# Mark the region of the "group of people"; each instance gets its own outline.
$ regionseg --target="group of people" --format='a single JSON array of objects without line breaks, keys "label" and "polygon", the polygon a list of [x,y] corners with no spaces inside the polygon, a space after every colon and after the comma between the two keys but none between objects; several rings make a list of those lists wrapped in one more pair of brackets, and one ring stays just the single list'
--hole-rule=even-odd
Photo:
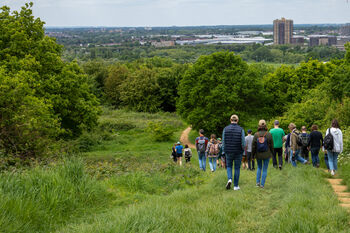
[{"label": "group of people", "polygon": [[[304,164],[309,164],[309,152],[311,152],[311,158],[313,166],[318,168],[320,165],[319,153],[321,149],[324,151],[326,165],[332,176],[336,174],[337,168],[337,162],[338,156],[343,150],[343,143],[342,132],[336,119],[332,121],[331,127],[327,129],[324,139],[316,124],[312,126],[310,135],[307,133],[307,129],[304,125],[299,132],[294,123],[290,123],[288,126],[290,133],[286,135],[283,129],[279,127],[279,120],[274,121],[274,128],[268,130],[265,120],[259,120],[257,131],[253,136],[251,129],[247,131],[247,137],[243,128],[238,125],[239,119],[237,115],[232,115],[230,119],[231,124],[225,127],[222,134],[222,140],[212,133],[210,140],[204,136],[204,130],[199,130],[199,137],[196,138],[195,144],[198,155],[200,169],[206,171],[206,158],[209,158],[210,171],[215,172],[219,160],[221,160],[221,166],[226,168],[228,180],[226,184],[226,189],[230,189],[233,181],[233,190],[240,190],[239,183],[240,169],[243,162],[243,167],[251,170],[255,170],[255,159],[257,163],[256,187],[264,188],[269,164],[271,158],[274,167],[282,170],[283,161],[297,167],[297,162]],[[176,158],[182,157],[182,147],[179,142],[172,150],[177,154]],[[185,153],[185,158],[189,157],[186,162],[190,161],[192,153],[186,144],[185,148],[191,152]],[[181,164],[181,159],[177,161]],[[234,178],[232,176],[234,168]]]}]

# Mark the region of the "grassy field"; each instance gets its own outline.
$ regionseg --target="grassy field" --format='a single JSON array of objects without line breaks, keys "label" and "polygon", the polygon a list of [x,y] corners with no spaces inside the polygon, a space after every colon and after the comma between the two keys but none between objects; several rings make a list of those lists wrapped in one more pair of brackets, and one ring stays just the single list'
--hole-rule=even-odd
[{"label": "grassy field", "polygon": [[225,171],[221,170],[209,176],[206,183],[200,186],[184,190],[176,191],[170,195],[161,197],[157,196],[151,197],[143,203],[121,208],[118,207],[100,215],[96,215],[93,221],[74,225],[69,225],[58,232],[348,232],[349,226],[349,215],[345,210],[338,206],[338,201],[324,177],[323,171],[314,169],[309,166],[300,166],[296,169],[289,166],[281,172],[277,170],[270,168],[265,190],[255,187],[255,172],[243,171],[241,176],[240,191],[225,190],[224,186],[226,181]]},{"label": "grassy field", "polygon": [[[182,131],[186,126],[176,115],[167,113],[149,114],[104,109],[98,128],[69,143],[75,153],[48,165],[8,172],[0,173],[0,232],[349,232],[349,214],[338,205],[338,201],[325,179],[327,175],[320,169],[314,169],[310,165],[293,168],[289,164],[281,171],[269,168],[267,182],[264,190],[255,187],[255,172],[242,170],[240,183],[241,191],[225,190],[226,176],[223,168],[214,173],[199,171],[196,152],[190,164],[179,167],[170,160],[171,145],[177,141]],[[166,142],[157,142],[147,128],[148,122],[161,122],[172,127],[174,134]],[[192,142],[197,135],[197,132],[193,131],[189,135]]]}]

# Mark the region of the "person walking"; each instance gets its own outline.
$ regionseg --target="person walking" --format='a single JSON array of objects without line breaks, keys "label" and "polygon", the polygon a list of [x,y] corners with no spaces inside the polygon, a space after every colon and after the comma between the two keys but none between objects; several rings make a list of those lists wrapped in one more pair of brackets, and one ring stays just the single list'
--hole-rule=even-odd
[{"label": "person walking", "polygon": [[264,188],[267,175],[267,171],[270,159],[273,155],[274,147],[273,137],[271,133],[269,132],[268,131],[265,120],[260,120],[258,126],[258,130],[255,134],[253,140],[252,146],[252,150],[253,156],[255,156],[257,160],[257,164],[258,168],[257,169],[256,186],[259,187]]},{"label": "person walking", "polygon": [[308,147],[310,139],[309,141],[309,133],[308,135],[306,126],[302,126],[301,131],[302,131],[301,134],[301,144],[302,142],[301,151],[301,155],[305,160],[309,161],[309,151]]},{"label": "person walking", "polygon": [[291,134],[290,133],[286,135],[285,138],[285,161],[286,163],[290,162],[289,157],[290,159],[290,136]]},{"label": "person walking", "polygon": [[311,152],[311,156],[313,167],[317,167],[317,169],[320,165],[319,154],[319,152],[323,145],[323,138],[322,133],[318,131],[318,126],[316,125],[312,125],[311,130],[312,132],[310,133],[308,147],[309,148]]},{"label": "person walking", "polygon": [[252,155],[252,145],[254,136],[252,135],[252,131],[250,128],[247,132],[248,134],[245,138],[246,148],[245,148],[247,155],[248,165],[248,169],[252,171],[253,170],[255,170],[255,163],[254,159],[256,158]]},{"label": "person walking", "polygon": [[171,155],[174,162],[176,163],[177,161],[176,149],[175,149],[177,145],[177,144],[176,142],[172,148],[172,154]]},{"label": "person walking", "polygon": [[228,181],[226,185],[226,189],[230,189],[232,182],[232,173],[233,161],[234,163],[234,190],[240,190],[239,184],[240,170],[242,156],[245,146],[245,133],[243,128],[238,125],[239,119],[237,115],[232,115],[230,119],[231,124],[225,127],[223,131],[222,138],[223,141],[222,150],[226,157],[226,161],[227,173]]},{"label": "person walking", "polygon": [[205,171],[206,169],[206,156],[205,152],[207,147],[208,142],[209,142],[208,138],[204,136],[204,131],[205,130],[201,129],[199,131],[199,137],[196,138],[195,143],[196,148],[198,155],[199,164],[200,170]]},{"label": "person walking", "polygon": [[301,132],[296,129],[296,125],[294,123],[290,123],[289,126],[290,132],[291,130],[290,143],[291,151],[290,156],[290,160],[293,166],[295,167],[297,166],[296,161],[298,161],[304,164],[307,164],[308,162],[308,161],[301,157],[300,154],[302,144],[301,143],[298,139],[300,133]]},{"label": "person walking", "polygon": [[277,120],[275,120],[274,124],[274,128],[270,130],[271,136],[272,134],[274,144],[273,147],[273,164],[274,168],[277,168],[277,160],[276,155],[278,155],[278,166],[280,170],[282,170],[283,160],[282,154],[283,152],[283,148],[282,150],[283,144],[283,138],[285,135],[285,134],[282,128],[279,127],[279,121]]},{"label": "person walking", "polygon": [[186,163],[190,162],[192,156],[192,152],[188,145],[186,143],[184,151],[185,159]]},{"label": "person walking", "polygon": [[217,159],[219,154],[220,148],[219,149],[219,144],[216,139],[216,135],[214,134],[212,134],[210,138],[211,138],[207,146],[206,152],[207,156],[209,159],[209,165],[212,172],[216,171]]},{"label": "person walking", "polygon": [[182,166],[182,161],[183,151],[183,147],[180,142],[177,142],[177,146],[175,147],[176,151],[176,155],[178,164],[181,166]]},{"label": "person walking", "polygon": [[328,157],[329,167],[332,176],[334,176],[336,172],[338,167],[337,166],[338,155],[343,152],[343,136],[338,121],[335,119],[333,119],[331,126],[326,132],[326,136],[324,140],[326,143],[326,138],[329,133],[332,138],[333,136],[333,148],[331,149],[328,148],[327,153]]},{"label": "person walking", "polygon": [[226,161],[224,153],[223,155],[222,146],[222,142],[221,138],[218,138],[219,147],[220,151],[219,149],[219,155],[218,159],[220,159],[220,161],[221,167],[226,169]]}]

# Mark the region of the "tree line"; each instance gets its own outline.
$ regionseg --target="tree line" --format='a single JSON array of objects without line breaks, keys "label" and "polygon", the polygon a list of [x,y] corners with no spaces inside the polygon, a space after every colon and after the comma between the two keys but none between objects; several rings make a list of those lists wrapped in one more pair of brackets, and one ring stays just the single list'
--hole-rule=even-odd
[{"label": "tree line", "polygon": [[[282,124],[293,121],[298,125],[310,126],[313,122],[324,126],[334,117],[338,118],[342,125],[350,125],[350,49],[348,45],[345,56],[326,63],[311,59],[296,66],[282,66],[277,69],[270,65],[262,64],[249,64],[240,56],[229,50],[202,55],[195,62],[184,64],[175,62],[171,59],[158,57],[138,59],[131,62],[113,62],[104,60],[76,61],[67,62],[63,58],[63,48],[52,38],[45,36],[42,21],[32,15],[31,4],[27,4],[19,11],[11,12],[8,7],[1,7],[0,16],[0,153],[17,155],[23,157],[43,155],[55,142],[79,137],[83,132],[90,130],[97,126],[101,104],[117,108],[124,108],[141,112],[176,112],[188,123],[197,129],[202,128],[209,132],[220,133],[232,113],[239,114],[243,126],[248,126],[258,118],[271,119],[279,118]],[[265,47],[257,46],[254,52]]]}]

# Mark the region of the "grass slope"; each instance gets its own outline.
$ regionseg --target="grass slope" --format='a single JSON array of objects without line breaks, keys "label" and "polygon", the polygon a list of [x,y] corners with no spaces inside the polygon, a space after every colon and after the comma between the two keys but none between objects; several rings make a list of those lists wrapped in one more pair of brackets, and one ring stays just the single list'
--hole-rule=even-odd
[{"label": "grass slope", "polygon": [[349,214],[338,205],[338,201],[331,188],[324,178],[323,171],[315,169],[309,166],[302,166],[295,168],[289,166],[281,172],[270,167],[265,190],[255,187],[255,172],[246,171],[242,172],[240,181],[241,191],[226,191],[224,187],[226,180],[225,172],[221,170],[208,177],[207,183],[198,187],[177,191],[168,196],[153,196],[141,204],[133,205],[123,208],[116,208],[106,213],[94,217],[94,221],[66,227],[58,232],[188,232],[349,232]]}]

